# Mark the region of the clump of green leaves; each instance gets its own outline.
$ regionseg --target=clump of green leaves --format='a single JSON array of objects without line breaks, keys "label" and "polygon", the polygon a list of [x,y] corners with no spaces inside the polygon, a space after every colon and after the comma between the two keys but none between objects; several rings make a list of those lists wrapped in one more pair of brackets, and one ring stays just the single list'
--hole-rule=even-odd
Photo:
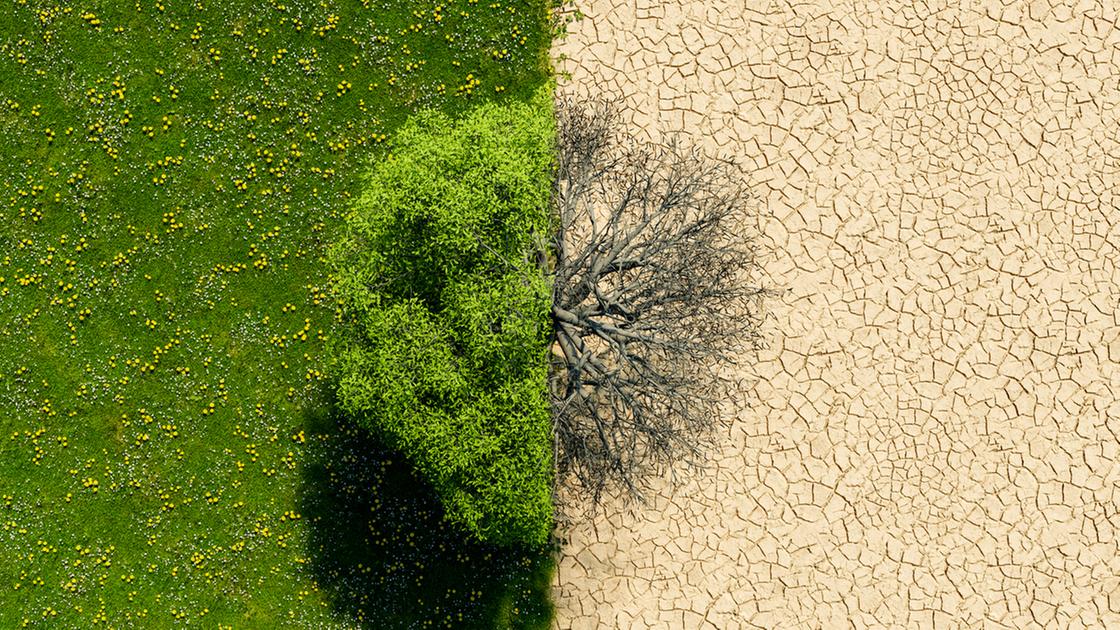
[{"label": "clump of green leaves", "polygon": [[440,495],[448,518],[487,542],[543,544],[551,529],[552,448],[547,382],[550,329],[550,286],[537,257],[549,229],[549,203],[555,127],[548,89],[541,89],[529,103],[487,104],[457,120],[433,110],[418,114],[398,132],[392,157],[376,164],[348,220],[344,236],[331,250],[333,281],[345,326],[332,351],[342,409],[384,437],[412,461]]}]

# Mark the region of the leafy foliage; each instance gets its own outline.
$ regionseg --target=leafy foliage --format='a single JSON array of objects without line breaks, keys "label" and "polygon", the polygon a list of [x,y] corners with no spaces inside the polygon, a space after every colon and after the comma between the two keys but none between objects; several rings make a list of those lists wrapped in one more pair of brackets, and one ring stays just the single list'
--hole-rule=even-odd
[{"label": "leafy foliage", "polygon": [[550,288],[536,255],[548,233],[554,123],[547,89],[541,89],[530,104],[485,105],[457,121],[433,110],[419,114],[399,131],[393,156],[376,166],[348,221],[348,231],[331,253],[335,287],[348,331],[334,347],[341,406],[402,451],[434,486],[450,519],[489,543],[544,543],[551,528],[551,489],[552,467],[549,406],[547,392]]}]

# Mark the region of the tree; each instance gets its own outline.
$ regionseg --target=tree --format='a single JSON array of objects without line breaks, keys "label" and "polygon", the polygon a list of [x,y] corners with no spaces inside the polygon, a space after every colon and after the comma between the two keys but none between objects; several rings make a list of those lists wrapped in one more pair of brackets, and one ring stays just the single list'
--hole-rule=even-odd
[{"label": "tree", "polygon": [[332,349],[340,407],[398,449],[434,487],[449,519],[488,543],[544,543],[551,532],[553,464],[547,387],[550,287],[536,255],[550,230],[548,201],[553,161],[554,123],[549,90],[542,88],[530,104],[484,105],[458,121],[436,112],[422,112],[396,133],[393,156],[377,164],[346,222],[345,236],[331,249],[332,277],[343,328]]},{"label": "tree", "polygon": [[387,439],[435,487],[448,518],[489,543],[542,543],[550,536],[554,492],[562,482],[597,501],[605,490],[617,487],[640,499],[648,472],[697,459],[718,420],[718,405],[726,396],[716,374],[759,341],[759,299],[767,292],[751,283],[757,267],[753,242],[742,237],[752,200],[731,163],[711,161],[673,141],[654,147],[623,141],[614,107],[562,101],[554,112],[548,90],[542,90],[531,104],[487,105],[457,121],[432,111],[418,114],[397,135],[392,157],[377,164],[347,221],[344,237],[331,249],[332,276],[343,329],[331,347],[342,410]]},{"label": "tree", "polygon": [[584,104],[569,100],[557,104],[557,159],[552,198],[554,232],[551,250],[553,281],[551,310],[554,345],[550,382],[557,467],[562,478],[574,481],[576,489],[597,502],[607,488],[618,488],[639,499],[648,473],[685,461],[695,461],[719,416],[717,407],[726,394],[716,374],[745,349],[758,347],[760,318],[759,299],[767,292],[750,283],[757,266],[756,248],[743,235],[753,200],[730,163],[707,160],[675,139],[655,148],[622,140],[617,110],[607,102]]}]

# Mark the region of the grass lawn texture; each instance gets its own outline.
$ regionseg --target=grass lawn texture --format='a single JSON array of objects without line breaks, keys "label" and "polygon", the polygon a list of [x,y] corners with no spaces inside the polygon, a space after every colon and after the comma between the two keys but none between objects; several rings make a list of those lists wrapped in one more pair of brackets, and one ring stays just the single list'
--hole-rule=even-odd
[{"label": "grass lawn texture", "polygon": [[397,455],[339,413],[324,375],[336,304],[327,289],[326,244],[337,234],[370,165],[390,152],[397,127],[413,112],[429,106],[457,116],[488,100],[527,100],[548,78],[546,5],[533,1],[376,2],[110,0],[61,5],[18,0],[0,6],[0,477],[0,627],[84,628],[539,627],[548,625],[550,559],[544,550],[505,549],[476,543],[446,523],[433,493]]}]

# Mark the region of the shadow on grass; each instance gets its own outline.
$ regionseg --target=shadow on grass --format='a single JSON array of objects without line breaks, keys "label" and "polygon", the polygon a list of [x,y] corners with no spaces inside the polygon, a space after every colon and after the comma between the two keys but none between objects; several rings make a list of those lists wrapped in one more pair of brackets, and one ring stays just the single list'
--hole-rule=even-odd
[{"label": "shadow on grass", "polygon": [[303,469],[301,511],[308,526],[307,555],[313,576],[330,597],[337,616],[362,628],[543,628],[549,628],[553,613],[549,590],[554,563],[549,548],[511,549],[482,544],[443,521],[442,510],[431,488],[419,479],[401,457],[343,415],[331,404],[325,404],[308,415],[305,427],[309,449]]}]

